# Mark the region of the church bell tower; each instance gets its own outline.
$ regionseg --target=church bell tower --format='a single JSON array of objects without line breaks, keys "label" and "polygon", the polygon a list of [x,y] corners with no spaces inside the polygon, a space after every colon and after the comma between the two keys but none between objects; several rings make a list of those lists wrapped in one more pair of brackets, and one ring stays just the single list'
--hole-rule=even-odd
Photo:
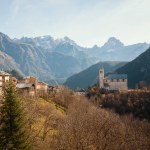
[{"label": "church bell tower", "polygon": [[101,68],[99,70],[99,86],[100,88],[104,88],[104,70],[105,69]]}]

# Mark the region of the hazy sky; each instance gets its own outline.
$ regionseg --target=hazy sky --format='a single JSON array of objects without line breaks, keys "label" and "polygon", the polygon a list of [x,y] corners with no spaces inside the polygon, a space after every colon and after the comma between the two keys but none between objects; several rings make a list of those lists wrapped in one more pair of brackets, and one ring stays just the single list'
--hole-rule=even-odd
[{"label": "hazy sky", "polygon": [[108,38],[112,36],[116,37],[122,41],[126,44],[130,44],[140,42],[150,42],[150,0],[0,0],[0,32],[6,33],[8,35],[12,38],[17,37],[28,36],[32,37],[36,36],[49,35],[53,36],[54,38],[68,36],[79,44],[83,46],[91,47],[95,44],[102,45]]}]

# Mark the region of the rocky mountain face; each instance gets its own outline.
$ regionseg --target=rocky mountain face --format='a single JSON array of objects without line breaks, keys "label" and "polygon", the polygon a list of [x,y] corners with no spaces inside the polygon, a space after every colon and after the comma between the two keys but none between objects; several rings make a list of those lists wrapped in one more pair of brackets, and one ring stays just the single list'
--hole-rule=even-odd
[{"label": "rocky mountain face", "polygon": [[55,39],[50,36],[45,36],[32,38],[24,37],[20,39],[11,39],[6,35],[0,32],[0,68],[6,70],[12,70],[14,69],[25,75],[32,75],[37,76],[40,80],[44,81],[48,81],[49,83],[53,83],[57,84],[57,81],[63,82],[67,78],[87,68],[92,65],[97,63],[102,60],[124,60],[126,61],[131,60],[143,52],[149,45],[146,43],[141,43],[133,45],[126,46],[118,40],[114,38],[110,38],[102,47],[95,46],[92,48],[85,48],[78,45],[72,40],[67,37],[60,39]]},{"label": "rocky mountain face", "polygon": [[113,37],[110,37],[107,42],[101,47],[99,47],[95,45],[94,47],[87,50],[86,53],[89,54],[94,57],[97,56],[98,56],[101,61],[132,61],[134,59],[146,50],[150,45],[150,44],[146,43],[139,43],[131,45],[126,46],[119,40]]},{"label": "rocky mountain face", "polygon": [[107,61],[105,62],[101,62],[91,66],[91,67],[88,68],[83,71],[68,78],[66,82],[65,81],[64,85],[67,86],[72,89],[83,88],[87,89],[88,87],[98,83],[99,70],[103,65],[104,71],[105,69],[105,74],[112,72],[126,64],[128,62],[121,62],[111,61]]},{"label": "rocky mountain face", "polygon": [[136,84],[139,84],[140,81],[143,81],[147,83],[148,84],[150,84],[150,47],[148,50],[143,53],[135,59],[124,66],[116,70],[117,73],[121,73],[129,75],[128,76],[128,83],[130,88],[135,88]]},{"label": "rocky mountain face", "polygon": [[18,67],[13,69],[21,70],[23,74],[28,75],[34,75],[39,76],[37,77],[43,76],[43,78],[47,78],[52,76],[49,73],[50,70],[44,59],[45,59],[45,57],[42,51],[42,50],[37,47],[34,46],[34,45],[22,43],[19,43],[12,40],[7,36],[3,34],[1,34],[1,42],[0,47],[2,52],[6,54],[14,60]]}]

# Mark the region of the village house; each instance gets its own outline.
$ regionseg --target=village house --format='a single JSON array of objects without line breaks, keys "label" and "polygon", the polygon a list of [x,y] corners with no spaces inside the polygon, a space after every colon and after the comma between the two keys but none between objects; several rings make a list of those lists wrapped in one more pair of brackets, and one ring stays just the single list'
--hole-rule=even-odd
[{"label": "village house", "polygon": [[75,93],[80,96],[85,96],[86,94],[86,90],[82,88],[80,89],[75,90]]},{"label": "village house", "polygon": [[48,84],[44,82],[38,82],[37,78],[33,76],[28,76],[21,80],[17,80],[16,78],[11,76],[12,75],[8,73],[3,71],[0,71],[0,94],[1,96],[5,88],[7,82],[11,81],[9,80],[11,79],[14,83],[19,93],[30,96],[43,96],[47,94],[54,93],[58,93],[62,90],[63,90],[64,87],[62,86],[48,86]]},{"label": "village house", "polygon": [[26,78],[22,80],[18,80],[16,86],[17,89],[20,93],[29,95],[30,96],[35,96],[37,92],[37,81],[36,77],[31,76],[27,76]]},{"label": "village house", "polygon": [[99,71],[99,84],[100,88],[103,88],[109,90],[113,90],[124,91],[128,90],[128,81],[127,74],[111,74],[105,77],[104,74],[104,70],[102,67]]},{"label": "village house", "polygon": [[18,91],[22,94],[31,96],[35,96],[35,86],[31,83],[23,83],[19,82],[21,83],[17,83],[16,87]]},{"label": "village house", "polygon": [[48,84],[44,82],[37,82],[37,88],[36,86],[37,90],[37,94],[41,96],[47,94],[48,92]]},{"label": "village house", "polygon": [[11,76],[9,73],[2,71],[0,71],[0,94],[1,96],[3,92],[5,87],[6,83],[10,80]]},{"label": "village house", "polygon": [[20,93],[28,94],[30,96],[42,96],[48,94],[48,84],[44,82],[38,82],[37,78],[33,76],[27,76],[26,78],[22,80],[18,80],[16,87],[17,87],[18,91],[22,92]]},{"label": "village house", "polygon": [[13,81],[13,82],[16,86],[17,80],[16,78],[11,76],[12,75],[4,71],[0,71],[0,95],[2,95],[5,89],[6,85],[6,83],[10,81],[10,80]]}]

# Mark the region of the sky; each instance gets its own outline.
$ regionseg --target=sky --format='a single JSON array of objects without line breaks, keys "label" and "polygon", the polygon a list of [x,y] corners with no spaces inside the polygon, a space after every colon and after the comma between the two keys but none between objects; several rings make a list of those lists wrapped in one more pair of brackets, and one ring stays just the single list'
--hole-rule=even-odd
[{"label": "sky", "polygon": [[33,37],[37,36],[50,35],[55,38],[61,38],[67,36],[73,40],[80,45],[86,47],[91,47],[96,44],[96,45],[100,46],[107,41],[109,37],[115,37],[119,39],[127,45],[140,42],[146,42],[150,43],[150,0],[0,0],[0,31],[6,34],[12,38],[21,38],[22,36]]}]

